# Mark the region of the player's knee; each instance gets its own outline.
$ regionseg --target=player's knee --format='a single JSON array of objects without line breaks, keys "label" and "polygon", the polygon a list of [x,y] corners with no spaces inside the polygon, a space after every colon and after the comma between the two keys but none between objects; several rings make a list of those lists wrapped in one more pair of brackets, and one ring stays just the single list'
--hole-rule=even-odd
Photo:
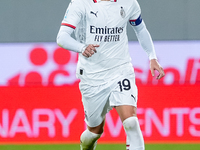
[{"label": "player's knee", "polygon": [[88,129],[86,130],[82,133],[80,140],[81,140],[81,145],[83,150],[86,149],[92,149],[92,148],[97,140],[100,138],[101,134],[97,134],[92,132],[91,133]]},{"label": "player's knee", "polygon": [[134,130],[134,127],[135,129],[138,125],[138,121],[137,117],[130,117],[128,118],[123,121],[123,125],[126,131],[127,130]]},{"label": "player's knee", "polygon": [[104,126],[93,127],[89,127],[88,125],[88,130],[93,133],[100,134],[102,134],[104,131]]}]

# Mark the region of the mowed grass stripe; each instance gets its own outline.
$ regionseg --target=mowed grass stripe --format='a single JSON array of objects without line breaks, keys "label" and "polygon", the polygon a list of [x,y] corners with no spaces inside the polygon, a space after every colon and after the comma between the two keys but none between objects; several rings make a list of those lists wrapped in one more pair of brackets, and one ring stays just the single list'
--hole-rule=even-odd
[{"label": "mowed grass stripe", "polygon": [[[0,145],[0,150],[80,150],[80,148],[79,144],[39,144],[41,145],[36,144],[34,145]],[[146,149],[147,150],[200,150],[200,143],[198,144],[147,144],[145,145]],[[98,144],[96,150],[126,150],[125,144]]]}]

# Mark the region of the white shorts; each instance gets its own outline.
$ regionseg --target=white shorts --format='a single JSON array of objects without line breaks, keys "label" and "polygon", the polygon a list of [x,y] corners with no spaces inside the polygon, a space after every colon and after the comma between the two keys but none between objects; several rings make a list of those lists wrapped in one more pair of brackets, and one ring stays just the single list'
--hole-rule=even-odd
[{"label": "white shorts", "polygon": [[137,107],[137,88],[135,84],[135,76],[134,71],[132,65],[123,65],[118,67],[114,68],[115,70],[112,78],[101,83],[103,83],[104,84],[96,85],[89,85],[86,83],[81,81],[79,85],[80,90],[82,95],[82,100],[84,108],[85,114],[85,121],[89,127],[95,127],[102,123],[104,119],[107,112],[112,109],[112,107],[116,106],[125,105],[129,105]]}]

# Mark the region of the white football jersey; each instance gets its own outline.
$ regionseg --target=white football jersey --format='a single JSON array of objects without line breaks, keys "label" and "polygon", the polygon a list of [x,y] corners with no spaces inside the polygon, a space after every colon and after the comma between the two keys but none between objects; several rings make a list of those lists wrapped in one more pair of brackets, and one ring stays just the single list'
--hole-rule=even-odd
[{"label": "white football jersey", "polygon": [[88,73],[95,73],[100,72],[111,69],[117,66],[130,62],[131,58],[129,54],[127,33],[126,29],[127,27],[127,23],[129,20],[133,26],[135,20],[140,16],[141,12],[138,2],[135,0],[113,0],[109,1],[91,0],[73,0],[70,4],[67,10],[64,18],[61,25],[66,25],[75,29],[75,33],[76,39],[82,43],[87,44],[97,44],[101,46],[97,48],[96,47],[97,53],[88,58],[84,57],[80,52],[77,68],[78,70],[81,69]]}]

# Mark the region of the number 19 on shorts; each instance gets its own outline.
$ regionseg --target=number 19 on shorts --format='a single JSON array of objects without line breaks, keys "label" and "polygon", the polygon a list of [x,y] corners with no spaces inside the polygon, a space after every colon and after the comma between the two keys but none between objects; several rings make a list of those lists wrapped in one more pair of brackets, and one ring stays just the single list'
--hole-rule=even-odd
[{"label": "number 19 on shorts", "polygon": [[120,88],[120,92],[122,92],[124,90],[130,90],[131,89],[131,85],[129,80],[128,79],[124,79],[124,80],[118,82]]}]

